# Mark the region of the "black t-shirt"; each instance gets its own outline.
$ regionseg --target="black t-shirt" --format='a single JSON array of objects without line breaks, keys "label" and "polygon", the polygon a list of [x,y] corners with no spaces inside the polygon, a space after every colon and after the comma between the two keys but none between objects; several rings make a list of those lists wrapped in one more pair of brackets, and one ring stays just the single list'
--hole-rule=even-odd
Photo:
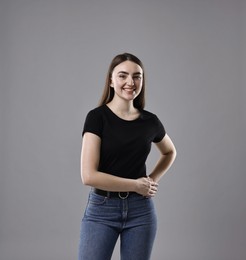
[{"label": "black t-shirt", "polygon": [[84,125],[83,134],[86,132],[90,132],[99,136],[101,140],[100,160],[98,170],[99,171],[121,177],[135,179],[146,176],[146,160],[151,148],[151,142],[158,142],[162,140],[166,133],[164,127],[156,115],[145,110],[142,110],[140,115],[136,120],[129,121],[122,119],[112,112],[107,105],[103,105],[92,110],[88,113]]}]

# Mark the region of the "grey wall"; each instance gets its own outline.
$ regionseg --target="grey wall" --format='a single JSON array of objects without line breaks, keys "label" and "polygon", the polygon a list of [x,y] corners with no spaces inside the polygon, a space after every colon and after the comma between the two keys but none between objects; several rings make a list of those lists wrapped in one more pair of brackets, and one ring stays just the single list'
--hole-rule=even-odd
[{"label": "grey wall", "polygon": [[[147,108],[159,115],[177,148],[178,156],[174,166],[161,182],[158,195],[155,199],[159,220],[159,227],[152,260],[187,260],[246,260],[246,188],[245,161],[246,101],[245,78],[246,64],[246,8],[245,1],[235,0],[130,0],[121,1],[109,0],[102,1],[56,0],[0,0],[1,85],[0,102],[1,115],[0,158],[0,260],[41,260],[76,259],[81,217],[86,204],[89,189],[81,185],[79,168],[82,127],[86,113],[96,106],[101,94],[107,68],[114,55],[126,51],[131,52],[143,59],[147,72]],[[157,153],[154,147],[148,162],[148,170],[154,164]],[[118,244],[113,259],[119,259]]]}]

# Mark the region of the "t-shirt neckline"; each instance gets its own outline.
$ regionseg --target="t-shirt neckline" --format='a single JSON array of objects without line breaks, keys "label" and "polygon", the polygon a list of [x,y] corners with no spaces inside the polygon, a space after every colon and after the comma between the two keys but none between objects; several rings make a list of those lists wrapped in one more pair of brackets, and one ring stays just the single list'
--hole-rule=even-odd
[{"label": "t-shirt neckline", "polygon": [[104,105],[109,112],[116,118],[119,120],[120,120],[124,122],[129,122],[129,123],[138,121],[140,119],[142,114],[141,110],[139,110],[140,115],[136,118],[132,120],[127,120],[122,118],[117,115],[109,108],[107,104]]}]

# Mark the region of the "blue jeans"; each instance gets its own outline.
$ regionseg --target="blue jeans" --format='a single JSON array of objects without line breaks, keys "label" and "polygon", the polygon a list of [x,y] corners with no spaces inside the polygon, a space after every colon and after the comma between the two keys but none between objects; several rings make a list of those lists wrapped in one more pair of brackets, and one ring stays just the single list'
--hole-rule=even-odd
[{"label": "blue jeans", "polygon": [[96,194],[92,190],[89,195],[88,203],[81,224],[79,251],[79,260],[110,260],[118,237],[120,236],[120,242],[121,260],[149,260],[151,254],[152,248],[156,233],[157,223],[155,211],[152,199],[136,194],[131,194],[127,199],[113,198],[109,198]]}]

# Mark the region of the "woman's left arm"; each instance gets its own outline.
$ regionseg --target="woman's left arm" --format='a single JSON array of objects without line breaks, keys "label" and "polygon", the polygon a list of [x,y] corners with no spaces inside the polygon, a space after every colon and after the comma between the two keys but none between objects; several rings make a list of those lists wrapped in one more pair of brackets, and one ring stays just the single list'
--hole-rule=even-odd
[{"label": "woman's left arm", "polygon": [[174,145],[172,141],[168,135],[166,134],[162,140],[160,142],[156,143],[156,145],[159,150],[161,154],[161,156],[153,170],[149,176],[154,182],[158,182],[162,176],[166,173],[173,163],[176,157],[176,150]]}]

